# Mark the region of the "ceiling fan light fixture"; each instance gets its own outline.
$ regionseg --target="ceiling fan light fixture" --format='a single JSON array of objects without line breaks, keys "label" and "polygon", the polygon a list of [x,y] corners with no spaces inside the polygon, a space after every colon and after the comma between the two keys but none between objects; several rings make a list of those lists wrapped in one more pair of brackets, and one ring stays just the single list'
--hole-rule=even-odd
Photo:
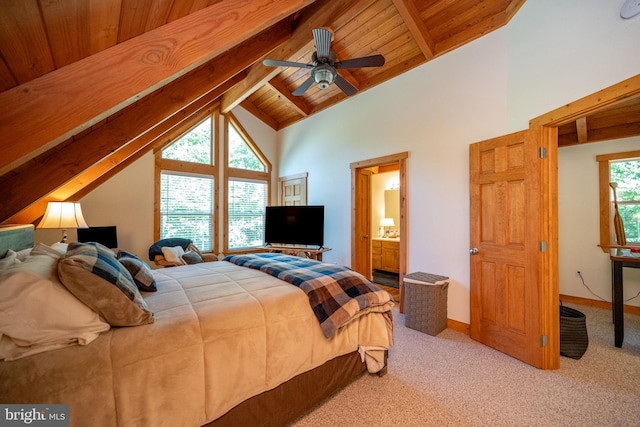
[{"label": "ceiling fan light fixture", "polygon": [[320,89],[327,89],[334,80],[335,78],[335,71],[328,66],[321,65],[314,69],[313,76],[315,81]]}]

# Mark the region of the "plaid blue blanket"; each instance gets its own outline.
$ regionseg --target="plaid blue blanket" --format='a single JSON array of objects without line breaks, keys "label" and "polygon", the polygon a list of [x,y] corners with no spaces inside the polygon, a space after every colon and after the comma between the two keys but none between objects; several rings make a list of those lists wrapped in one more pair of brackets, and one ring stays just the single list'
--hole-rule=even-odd
[{"label": "plaid blue blanket", "polygon": [[324,335],[328,338],[343,325],[356,318],[368,312],[390,312],[393,304],[390,294],[373,284],[360,274],[345,267],[293,256],[274,253],[262,253],[258,254],[235,255],[227,256],[224,260],[242,266],[257,269],[281,279],[301,288],[307,294],[312,309],[319,322]]}]

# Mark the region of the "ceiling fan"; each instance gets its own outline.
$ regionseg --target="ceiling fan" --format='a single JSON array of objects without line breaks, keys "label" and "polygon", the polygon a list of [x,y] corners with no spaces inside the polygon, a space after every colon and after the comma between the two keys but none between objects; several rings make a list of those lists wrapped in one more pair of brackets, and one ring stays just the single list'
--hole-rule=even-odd
[{"label": "ceiling fan", "polygon": [[333,82],[348,96],[352,96],[359,90],[337,73],[337,69],[347,69],[369,67],[378,67],[384,65],[385,59],[383,55],[376,55],[349,59],[342,61],[336,61],[336,54],[331,49],[332,32],[325,28],[317,28],[312,30],[317,52],[312,53],[312,64],[307,64],[289,61],[273,60],[267,59],[262,62],[267,66],[285,66],[311,69],[311,76],[300,85],[292,94],[295,96],[302,96],[310,86],[315,82],[320,89],[327,89]]}]

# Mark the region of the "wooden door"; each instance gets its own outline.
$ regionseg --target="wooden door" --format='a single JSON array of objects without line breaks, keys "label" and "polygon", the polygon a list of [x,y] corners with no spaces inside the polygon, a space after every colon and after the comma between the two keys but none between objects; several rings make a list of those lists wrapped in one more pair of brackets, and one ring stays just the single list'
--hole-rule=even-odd
[{"label": "wooden door", "polygon": [[370,233],[371,227],[370,184],[372,171],[358,167],[353,175],[353,179],[354,193],[355,197],[352,216],[353,235],[352,244],[352,269],[370,279],[372,278],[371,259],[371,239]]},{"label": "wooden door", "polygon": [[297,175],[284,177],[279,177],[279,204],[282,206],[292,206],[307,205],[307,173]]},{"label": "wooden door", "polygon": [[531,131],[524,131],[470,145],[470,226],[471,242],[470,269],[471,313],[470,336],[474,339],[532,365],[541,367],[542,349],[547,340],[542,331],[539,306],[542,290],[538,278],[539,252],[544,245],[540,241],[540,161],[535,138],[531,137]]}]

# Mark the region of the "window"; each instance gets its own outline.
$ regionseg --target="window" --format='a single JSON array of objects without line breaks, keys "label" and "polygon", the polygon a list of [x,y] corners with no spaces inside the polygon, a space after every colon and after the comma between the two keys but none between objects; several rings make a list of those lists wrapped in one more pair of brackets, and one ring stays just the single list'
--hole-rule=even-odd
[{"label": "window", "polygon": [[228,127],[228,148],[229,156],[228,167],[237,168],[247,170],[264,172],[267,168],[265,166],[253,151],[248,143],[243,138],[234,126],[232,121],[230,121]]},{"label": "window", "polygon": [[[220,121],[218,113],[214,113],[205,119],[194,119],[175,131],[173,139],[171,135],[163,136],[170,141],[156,149],[156,204],[155,221],[156,239],[171,237],[183,237],[191,239],[199,249],[216,252],[232,252],[249,251],[264,245],[264,224],[265,208],[270,202],[271,164],[233,115],[229,113],[224,116],[224,148],[223,161],[217,161],[216,127]],[[218,232],[218,224],[225,224],[221,229],[223,237]],[[219,201],[223,203],[224,209],[218,209]],[[223,194],[222,200],[218,200],[220,190]]]},{"label": "window", "polygon": [[210,117],[202,122],[169,146],[162,150],[162,158],[204,164],[212,165],[212,139],[211,135],[212,121]]},{"label": "window", "polygon": [[256,182],[246,181],[230,178],[228,182],[228,207],[229,249],[255,247],[264,245],[264,229],[265,207],[268,203],[267,196],[268,187],[266,182]]},{"label": "window", "polygon": [[226,234],[227,238],[225,251],[235,251],[264,246],[264,226],[265,208],[269,202],[270,198],[271,165],[232,114],[227,114],[225,118],[226,154],[227,161],[226,224]]},{"label": "window", "polygon": [[205,176],[192,176],[176,174],[172,172],[163,171],[161,175],[160,196],[160,238],[177,237],[189,237],[200,250],[212,250],[213,213],[213,206],[214,182],[213,178]]},{"label": "window", "polygon": [[619,213],[624,225],[627,246],[640,245],[640,151],[635,151],[597,156],[596,159],[599,163],[600,210],[601,214],[600,223],[600,244],[606,252],[610,246],[616,246],[617,242],[613,222],[615,212],[613,191],[609,183],[616,182],[616,194]]},{"label": "window", "polygon": [[217,171],[214,165],[213,117],[209,116],[204,120],[187,129],[181,136],[156,153],[156,159],[159,188],[157,196],[156,230],[158,230],[157,238],[180,237],[191,239],[200,250],[215,250],[216,222],[214,209],[216,194],[216,179]]},{"label": "window", "polygon": [[640,159],[634,159],[632,160],[623,160],[610,162],[610,181],[617,184],[616,192],[619,214],[623,221],[627,243],[640,243]]}]

